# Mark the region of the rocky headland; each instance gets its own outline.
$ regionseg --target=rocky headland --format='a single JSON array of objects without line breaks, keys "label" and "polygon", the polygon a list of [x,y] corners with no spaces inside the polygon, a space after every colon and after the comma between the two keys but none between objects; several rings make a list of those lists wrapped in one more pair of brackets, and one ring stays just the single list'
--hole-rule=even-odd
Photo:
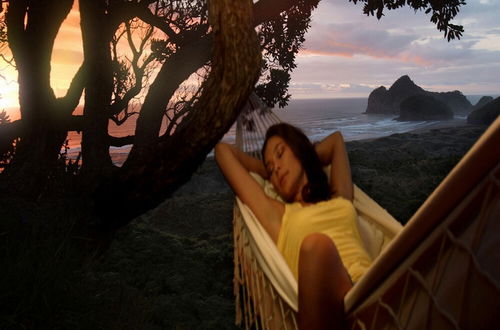
[{"label": "rocky headland", "polygon": [[479,101],[473,106],[472,111],[474,111],[479,109],[484,106],[490,102],[494,100],[495,99],[491,96],[482,96]]},{"label": "rocky headland", "polygon": [[477,107],[474,111],[469,114],[466,121],[470,124],[481,125],[490,125],[500,114],[500,96],[493,100],[490,96],[490,99],[484,99],[487,97],[482,97],[478,103],[478,106],[483,100],[482,106]]},{"label": "rocky headland", "polygon": [[436,120],[446,120],[453,119],[454,114],[450,106],[436,98],[432,96],[423,94],[411,96],[402,101],[400,107],[400,116],[395,120],[404,121]]},{"label": "rocky headland", "polygon": [[[416,85],[407,75],[403,75],[388,89],[383,86],[376,89],[369,95],[366,113],[371,114],[387,114],[400,115],[401,103],[410,97],[419,95],[431,97],[450,108],[454,114],[467,114],[472,110],[473,106],[460,91],[440,92],[433,92],[427,91]],[[422,111],[423,117],[419,117],[419,111],[412,115],[410,120],[430,120],[426,118],[430,112]],[[421,102],[423,98],[418,98],[413,101]]]}]

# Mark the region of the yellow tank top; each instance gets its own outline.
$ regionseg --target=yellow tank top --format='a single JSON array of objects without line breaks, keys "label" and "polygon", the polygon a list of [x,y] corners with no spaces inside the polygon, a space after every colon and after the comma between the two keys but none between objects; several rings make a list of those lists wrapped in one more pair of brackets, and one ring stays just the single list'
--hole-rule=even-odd
[{"label": "yellow tank top", "polygon": [[357,282],[371,264],[371,260],[364,248],[356,223],[356,211],[351,202],[346,199],[339,197],[327,201],[323,201],[312,205],[304,206],[297,202],[292,204],[286,204],[277,243],[278,248],[285,259],[296,279],[298,279],[298,262],[301,244],[304,238],[313,233],[323,233],[330,237],[333,241],[339,253],[343,263],[349,274],[353,282]]}]

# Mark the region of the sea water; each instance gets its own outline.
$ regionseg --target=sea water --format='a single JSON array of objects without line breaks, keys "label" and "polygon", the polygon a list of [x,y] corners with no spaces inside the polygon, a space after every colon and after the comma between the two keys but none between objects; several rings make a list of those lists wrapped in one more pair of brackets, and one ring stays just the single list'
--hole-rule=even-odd
[{"label": "sea water", "polygon": [[[440,123],[440,121],[424,121],[402,122],[394,120],[398,115],[366,114],[367,98],[340,98],[336,99],[303,99],[291,100],[285,108],[278,108],[273,110],[280,119],[301,128],[312,141],[318,141],[336,131],[340,131],[346,141],[376,138],[398,133],[403,133],[418,129],[430,128]],[[119,127],[110,121],[109,130],[110,135],[120,137],[134,134],[135,126],[135,117]],[[120,147],[110,147],[110,153],[115,165],[121,165],[126,158],[131,145]],[[68,153],[69,157],[74,159],[80,151],[80,145],[81,135],[71,131],[68,136],[69,142],[69,148]],[[236,131],[235,124],[221,140],[234,144]],[[458,124],[466,122],[466,116],[456,116],[453,120]],[[213,151],[208,155],[213,157]]]},{"label": "sea water", "polygon": [[[346,141],[358,140],[382,137],[397,133],[402,133],[418,129],[429,128],[435,125],[441,121],[423,121],[403,122],[395,120],[398,115],[370,114],[366,114],[367,98],[343,98],[341,99],[308,99],[292,101],[289,106],[281,110],[276,111],[283,120],[300,127],[309,138],[314,141],[319,140],[336,131],[340,131]],[[465,121],[466,117],[455,116],[455,121]]]}]

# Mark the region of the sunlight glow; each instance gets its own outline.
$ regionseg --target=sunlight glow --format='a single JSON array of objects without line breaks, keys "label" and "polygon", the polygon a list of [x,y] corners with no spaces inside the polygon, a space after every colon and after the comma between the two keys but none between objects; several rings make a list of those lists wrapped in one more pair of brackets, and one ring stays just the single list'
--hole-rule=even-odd
[{"label": "sunlight glow", "polygon": [[51,60],[51,85],[57,98],[65,95],[75,74],[78,70],[83,61],[83,54],[82,39],[80,25],[80,16],[77,0],[62,25],[56,38]]}]

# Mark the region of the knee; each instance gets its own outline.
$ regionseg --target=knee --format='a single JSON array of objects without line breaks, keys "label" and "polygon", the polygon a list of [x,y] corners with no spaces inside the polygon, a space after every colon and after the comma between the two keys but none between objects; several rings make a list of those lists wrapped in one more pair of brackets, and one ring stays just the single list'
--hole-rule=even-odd
[{"label": "knee", "polygon": [[339,259],[338,253],[336,248],[331,238],[325,235],[320,233],[314,233],[305,237],[301,245],[300,252],[300,257],[311,258],[324,258],[326,255],[329,258]]}]

